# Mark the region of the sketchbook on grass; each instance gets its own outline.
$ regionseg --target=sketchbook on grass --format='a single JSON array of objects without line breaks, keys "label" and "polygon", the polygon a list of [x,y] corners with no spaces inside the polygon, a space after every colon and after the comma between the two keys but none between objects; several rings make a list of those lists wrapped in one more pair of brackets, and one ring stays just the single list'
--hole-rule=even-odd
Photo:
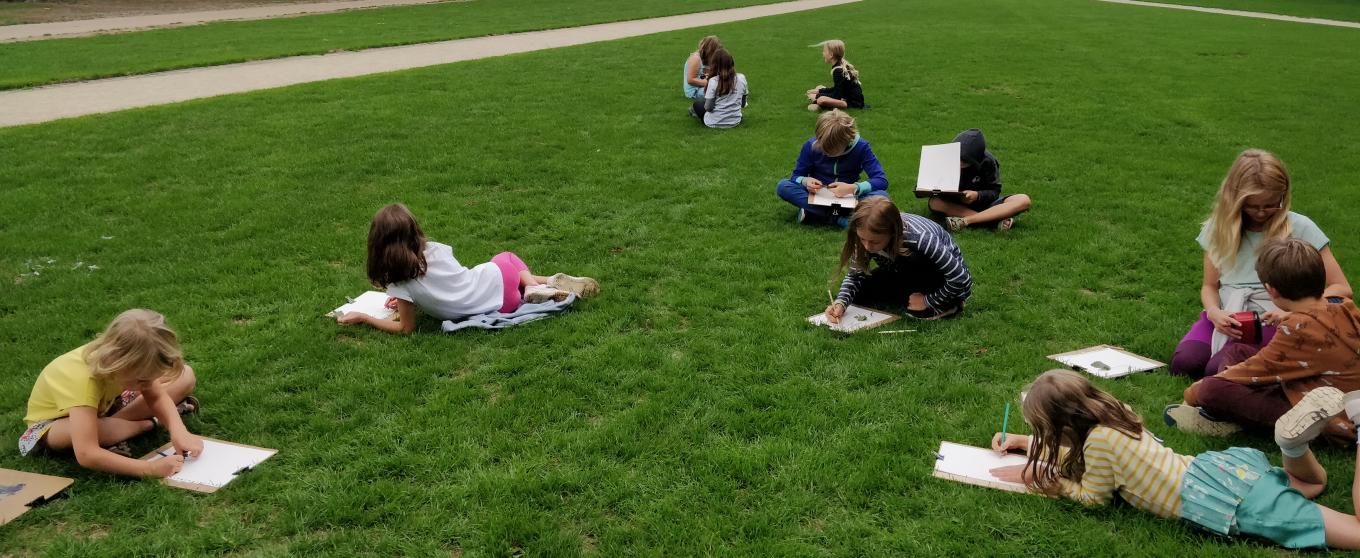
[{"label": "sketchbook on grass", "polygon": [[830,207],[844,209],[852,209],[856,207],[858,202],[854,195],[843,197],[838,197],[831,193],[829,188],[819,188],[814,194],[809,195],[808,202],[811,205]]},{"label": "sketchbook on grass", "polygon": [[1109,345],[1099,345],[1075,351],[1052,355],[1048,357],[1073,369],[1106,379],[1118,378],[1139,372],[1151,370],[1165,366],[1165,364]]},{"label": "sketchbook on grass", "polygon": [[341,317],[350,312],[357,312],[369,315],[378,319],[392,319],[396,314],[396,310],[386,307],[386,303],[389,298],[386,293],[378,291],[367,291],[358,297],[332,311],[330,315],[336,318]]},{"label": "sketchbook on grass", "polygon": [[44,504],[56,498],[73,483],[72,479],[0,468],[0,526],[9,523],[34,507]]},{"label": "sketchbook on grass", "polygon": [[919,198],[937,195],[960,196],[959,183],[961,174],[960,163],[961,144],[957,142],[947,144],[922,146],[915,196]]},{"label": "sketchbook on grass", "polygon": [[865,329],[871,329],[898,320],[900,316],[854,305],[853,304],[846,307],[839,324],[832,324],[828,322],[824,313],[819,313],[807,318],[808,322],[815,325],[827,327],[834,331],[849,333]]},{"label": "sketchbook on grass", "polygon": [[1010,453],[1000,453],[993,450],[942,441],[936,456],[933,473],[935,477],[973,485],[1020,493],[1034,493],[1023,484],[1004,481],[991,474],[990,470],[995,468],[1016,465],[1024,465],[1027,461],[1026,456]]},{"label": "sketchbook on grass", "polygon": [[[227,485],[238,477],[276,454],[277,450],[239,444],[206,438],[203,438],[204,449],[201,456],[188,458],[179,472],[161,480],[167,485],[205,493],[211,493]],[[140,458],[146,461],[153,461],[174,455],[175,450],[172,444],[167,444]]]}]

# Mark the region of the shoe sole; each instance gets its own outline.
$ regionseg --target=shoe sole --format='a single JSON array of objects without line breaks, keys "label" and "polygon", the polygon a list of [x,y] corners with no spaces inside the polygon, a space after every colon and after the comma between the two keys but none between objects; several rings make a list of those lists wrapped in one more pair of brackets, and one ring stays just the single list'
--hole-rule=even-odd
[{"label": "shoe sole", "polygon": [[1181,431],[1197,435],[1216,436],[1227,436],[1240,431],[1241,427],[1231,422],[1217,421],[1209,419],[1203,415],[1197,407],[1186,405],[1169,405],[1164,411],[1163,416],[1164,422],[1168,425],[1176,428]]},{"label": "shoe sole", "polygon": [[1278,442],[1294,444],[1301,443],[1300,438],[1316,438],[1329,420],[1343,410],[1343,393],[1338,389],[1331,387],[1321,387],[1308,392],[1296,405],[1278,419],[1275,426],[1275,435]]},{"label": "shoe sole", "polygon": [[589,298],[597,295],[600,289],[597,281],[591,278],[585,277],[576,277],[563,274],[559,274],[552,277],[551,286],[555,288],[572,292],[583,298]]}]

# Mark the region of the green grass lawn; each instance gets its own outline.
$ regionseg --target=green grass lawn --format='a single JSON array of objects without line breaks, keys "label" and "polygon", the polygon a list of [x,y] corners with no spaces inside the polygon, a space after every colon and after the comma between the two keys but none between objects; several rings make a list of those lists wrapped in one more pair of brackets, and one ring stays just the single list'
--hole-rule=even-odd
[{"label": "green grass lawn", "polygon": [[570,0],[479,0],[364,10],[280,19],[216,23],[196,26],[87,37],[0,44],[0,90],[44,84],[291,56],[576,26],[769,3],[777,0],[687,0],[683,3],[664,0]]},{"label": "green grass lawn", "polygon": [[[1360,80],[1359,35],[1349,30],[1087,2],[870,0],[852,6],[646,37],[0,130],[0,327],[9,373],[0,377],[0,439],[16,440],[33,378],[50,359],[88,340],[123,308],[149,306],[170,316],[199,375],[204,412],[188,424],[198,434],[281,449],[275,458],[223,491],[207,496],[82,471],[71,460],[22,458],[0,451],[0,466],[75,477],[69,498],[28,514],[0,532],[0,553],[20,555],[464,555],[468,556],[715,555],[847,556],[1130,555],[1274,556],[1272,546],[1216,539],[1122,505],[1097,509],[932,479],[932,453],[942,439],[983,445],[1000,425],[1002,405],[1051,363],[1045,355],[1106,342],[1164,360],[1197,313],[1201,255],[1193,239],[1230,160],[1245,146],[1273,149],[1289,164],[1297,191],[1294,206],[1328,232],[1343,268],[1356,270],[1360,160],[1345,155],[1360,131],[1336,122],[1351,110]],[[905,210],[924,211],[910,193],[920,147],[974,126],[984,129],[1003,165],[1006,192],[1028,192],[1037,204],[1009,234],[967,230],[957,236],[976,279],[974,296],[960,320],[912,324],[914,334],[838,336],[801,320],[822,309],[843,233],[794,226],[793,211],[772,193],[813,127],[801,93],[829,75],[816,50],[829,18],[839,22],[873,108],[857,114]],[[337,325],[321,315],[364,288],[364,238],[371,213],[393,200],[410,204],[432,238],[449,243],[467,264],[514,249],[536,270],[600,277],[605,293],[561,316],[497,333],[441,334],[434,319],[406,339]],[[701,34],[719,33],[752,85],[752,105],[741,128],[706,130],[687,117],[679,85],[680,64]],[[1271,449],[1268,439],[1198,439],[1161,426],[1160,412],[1187,384],[1157,373],[1098,383],[1135,407],[1168,445],[1188,455],[1233,444]],[[1329,450],[1321,456],[1335,484],[1320,501],[1349,512],[1353,455]],[[139,450],[162,443],[164,434],[140,440]]]},{"label": "green grass lawn", "polygon": [[1251,11],[1303,17],[1308,17],[1350,21],[1360,21],[1360,1],[1352,0],[1160,0],[1169,3]]}]

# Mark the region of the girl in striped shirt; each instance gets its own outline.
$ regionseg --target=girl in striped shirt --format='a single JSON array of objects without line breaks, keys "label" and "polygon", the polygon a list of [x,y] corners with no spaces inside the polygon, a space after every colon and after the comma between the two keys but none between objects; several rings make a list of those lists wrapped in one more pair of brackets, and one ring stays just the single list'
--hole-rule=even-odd
[{"label": "girl in striped shirt", "polygon": [[[852,303],[879,308],[905,305],[909,315],[924,319],[942,318],[962,312],[964,302],[971,294],[972,279],[961,252],[949,234],[936,223],[924,217],[900,212],[892,201],[881,195],[861,199],[847,225],[847,238],[841,254],[840,269],[849,268],[838,295],[825,311],[829,323],[838,323],[847,306]],[[871,260],[876,268],[870,270]]]},{"label": "girl in striped shirt", "polygon": [[[1139,417],[1131,408],[1099,389],[1083,376],[1063,369],[1045,372],[1022,395],[1021,413],[1034,432],[1033,436],[997,433],[991,445],[996,451],[1020,451],[1028,454],[1027,464],[992,469],[992,474],[1004,481],[1024,483],[1036,492],[1070,498],[1087,505],[1107,504],[1116,493],[1132,506],[1162,517],[1182,519],[1222,536],[1247,535],[1264,538],[1288,548],[1329,547],[1360,550],[1360,520],[1311,501],[1326,487],[1326,473],[1309,449],[1308,443],[1320,434],[1330,418],[1344,409],[1349,414],[1360,415],[1360,391],[1344,395],[1333,387],[1316,388],[1276,423],[1275,438],[1283,455],[1283,468],[1273,467],[1261,451],[1250,448],[1232,448],[1189,456],[1176,454],[1145,429]],[[1355,505],[1360,508],[1360,492],[1354,492]]]}]

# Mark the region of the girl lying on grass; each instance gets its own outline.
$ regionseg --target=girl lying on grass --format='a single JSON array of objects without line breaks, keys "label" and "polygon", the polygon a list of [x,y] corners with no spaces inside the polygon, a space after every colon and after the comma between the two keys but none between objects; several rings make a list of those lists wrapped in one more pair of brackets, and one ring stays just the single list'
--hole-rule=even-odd
[{"label": "girl lying on grass", "polygon": [[[1107,504],[1116,492],[1132,506],[1165,518],[1179,518],[1222,536],[1247,535],[1264,538],[1288,548],[1324,547],[1360,549],[1360,520],[1310,501],[1324,490],[1328,476],[1308,447],[1333,415],[1343,410],[1353,418],[1360,416],[1360,391],[1344,395],[1333,387],[1315,389],[1275,423],[1275,439],[1283,455],[1283,468],[1273,467],[1262,452],[1248,447],[1206,452],[1194,457],[1176,454],[1145,429],[1139,417],[1130,408],[1073,371],[1055,370],[1042,374],[1022,396],[1021,413],[1035,435],[996,434],[991,445],[996,451],[1020,451],[1028,453],[1027,464],[992,469],[992,474],[1005,481],[1023,483],[1039,493],[1065,496],[1087,505]],[[1360,491],[1353,491],[1354,504],[1360,507]]]},{"label": "girl lying on grass", "polygon": [[[40,448],[56,452],[72,450],[80,466],[119,475],[165,477],[178,473],[185,456],[197,456],[204,449],[202,440],[187,430],[179,415],[198,411],[198,401],[189,395],[196,385],[193,371],[183,360],[176,333],[168,327],[161,313],[135,308],[118,315],[100,337],[53,360],[39,375],[31,392],[25,419],[29,426],[19,440],[20,454],[27,455]],[[167,428],[177,455],[150,462],[129,458],[124,441],[159,426]]]},{"label": "girl lying on grass", "polygon": [[[840,261],[840,269],[850,268],[835,299],[825,310],[826,319],[833,324],[839,323],[847,306],[851,303],[878,308],[906,305],[907,314],[920,319],[937,319],[957,314],[963,310],[963,303],[971,294],[972,279],[961,252],[949,234],[933,221],[918,215],[903,213],[886,197],[876,196],[861,201],[850,218]],[[871,261],[877,265],[873,270],[868,269]]]},{"label": "girl lying on grass", "polygon": [[389,333],[411,333],[415,328],[417,307],[438,319],[451,320],[494,312],[513,312],[523,303],[539,303],[551,300],[562,301],[572,292],[585,299],[599,293],[598,283],[589,277],[575,277],[561,273],[548,277],[533,275],[523,261],[511,252],[499,253],[489,262],[468,269],[457,261],[450,246],[427,240],[411,212],[402,204],[391,204],[380,209],[372,220],[368,237],[367,275],[373,286],[385,289],[389,296],[388,307],[396,309],[399,320],[379,319],[356,311],[337,318],[344,325],[365,323]]}]

